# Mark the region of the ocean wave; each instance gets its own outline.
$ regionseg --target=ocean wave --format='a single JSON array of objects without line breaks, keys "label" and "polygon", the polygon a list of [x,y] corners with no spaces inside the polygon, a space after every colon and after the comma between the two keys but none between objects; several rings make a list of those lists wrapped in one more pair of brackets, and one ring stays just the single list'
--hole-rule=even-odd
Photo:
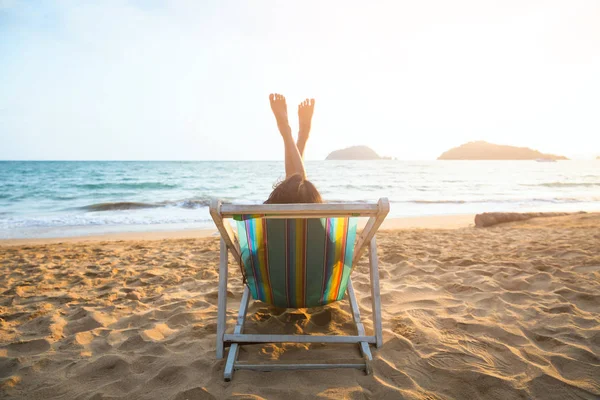
[{"label": "ocean wave", "polygon": [[149,203],[135,202],[108,202],[106,203],[99,203],[80,207],[78,208],[82,210],[95,212],[104,211],[129,210],[150,208],[161,207],[158,205]]},{"label": "ocean wave", "polygon": [[559,198],[545,199],[541,199],[535,198],[531,200],[534,202],[541,202],[562,203],[580,203],[595,202],[600,201],[600,197],[585,198],[581,198],[557,197]]},{"label": "ocean wave", "polygon": [[600,197],[585,197],[581,198],[567,197],[557,197],[553,198],[492,198],[482,199],[460,200],[455,199],[427,200],[391,200],[392,203],[432,204],[468,204],[491,203],[535,203],[539,202],[556,203],[583,203],[600,201]]},{"label": "ocean wave", "polygon": [[328,198],[323,200],[326,203],[369,203],[376,202],[376,200],[371,201],[367,200],[350,200],[330,199]]},{"label": "ocean wave", "polygon": [[78,207],[78,209],[91,212],[113,211],[142,209],[166,207],[176,207],[188,209],[196,209],[209,206],[210,202],[210,198],[202,198],[198,199],[186,199],[174,201],[166,201],[154,203],[136,202],[109,202],[99,203]]},{"label": "ocean wave", "polygon": [[60,194],[62,195],[57,195],[49,196],[50,199],[55,200],[61,201],[68,200],[75,200],[81,197],[74,194],[72,195],[64,195]]},{"label": "ocean wave", "polygon": [[589,187],[600,186],[600,182],[544,182],[546,183],[532,184],[520,184],[520,186],[535,187],[540,187],[538,186],[547,187]]},{"label": "ocean wave", "polygon": [[372,190],[377,190],[392,189],[398,186],[397,184],[389,184],[385,183],[377,184],[353,184],[350,183],[346,184],[335,184],[329,185],[328,189],[332,191],[357,190],[363,191]]},{"label": "ocean wave", "polygon": [[190,199],[171,202],[163,202],[164,206],[175,206],[188,209],[195,209],[209,206],[211,200],[209,197],[204,199]]},{"label": "ocean wave", "polygon": [[151,189],[171,189],[179,187],[177,184],[171,184],[156,182],[149,182],[127,183],[113,182],[111,183],[91,183],[74,185],[78,188],[83,189],[134,189],[138,190]]},{"label": "ocean wave", "polygon": [[475,202],[477,201],[456,200],[414,200],[410,201],[404,201],[409,203],[424,204],[464,204],[470,202]]},{"label": "ocean wave", "polygon": [[17,230],[25,229],[46,228],[74,228],[97,227],[154,226],[160,225],[183,224],[201,224],[205,226],[211,226],[211,220],[209,216],[200,214],[191,218],[189,215],[157,215],[154,219],[122,217],[113,215],[98,217],[85,217],[74,215],[46,216],[19,218],[14,217],[0,218],[0,239],[16,237],[27,237],[19,234]]}]

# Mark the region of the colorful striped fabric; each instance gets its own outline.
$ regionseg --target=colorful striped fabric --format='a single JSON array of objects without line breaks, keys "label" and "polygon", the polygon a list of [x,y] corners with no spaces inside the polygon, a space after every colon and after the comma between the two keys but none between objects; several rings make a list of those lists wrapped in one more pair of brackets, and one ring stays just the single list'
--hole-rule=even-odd
[{"label": "colorful striped fabric", "polygon": [[278,307],[291,308],[303,308],[323,305],[342,299],[346,290],[351,270],[356,233],[357,218],[268,219],[259,218],[249,219],[241,218],[237,220],[238,234],[243,265],[246,274],[247,282],[253,298]]}]

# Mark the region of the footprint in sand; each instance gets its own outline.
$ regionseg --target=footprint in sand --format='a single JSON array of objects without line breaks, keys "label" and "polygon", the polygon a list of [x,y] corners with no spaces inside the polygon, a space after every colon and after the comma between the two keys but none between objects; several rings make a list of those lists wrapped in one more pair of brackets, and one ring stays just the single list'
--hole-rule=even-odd
[{"label": "footprint in sand", "polygon": [[127,376],[130,372],[130,364],[122,358],[116,355],[105,355],[92,362],[88,363],[77,371],[71,371],[75,374],[71,375],[80,382],[93,382],[97,384],[100,382],[112,382],[120,377]]},{"label": "footprint in sand", "polygon": [[217,398],[207,392],[205,388],[199,387],[194,388],[185,390],[178,393],[172,400],[189,400],[193,399],[198,400],[212,400]]},{"label": "footprint in sand", "polygon": [[142,350],[147,345],[147,341],[139,333],[130,337],[123,342],[118,348],[119,350],[126,351],[131,351]]},{"label": "footprint in sand", "polygon": [[410,340],[416,337],[416,330],[414,326],[402,322],[398,322],[392,329],[393,332],[405,338]]},{"label": "footprint in sand", "polygon": [[329,309],[324,309],[318,312],[311,314],[309,320],[313,323],[318,326],[325,326],[329,324],[331,322],[332,318],[332,314],[331,309],[327,308]]},{"label": "footprint in sand", "polygon": [[65,332],[72,334],[93,330],[97,328],[102,328],[108,326],[114,322],[115,322],[115,318],[109,315],[82,308],[68,318],[68,322],[65,328]]},{"label": "footprint in sand", "polygon": [[18,370],[20,364],[18,359],[16,358],[0,357],[0,378],[5,378],[11,376],[14,372]]},{"label": "footprint in sand", "polygon": [[381,258],[382,262],[391,264],[395,264],[399,263],[408,259],[408,258],[405,254],[397,252],[391,251],[390,252],[386,252]]},{"label": "footprint in sand", "polygon": [[282,320],[286,323],[303,324],[308,318],[308,317],[305,313],[298,311],[289,311],[291,312],[286,312],[280,316],[280,320]]},{"label": "footprint in sand", "polygon": [[287,309],[275,307],[271,306],[272,307],[263,307],[258,309],[253,315],[253,319],[260,322],[265,321],[273,317],[278,317],[283,314],[286,313]]},{"label": "footprint in sand", "polygon": [[158,372],[159,373],[145,383],[150,386],[162,387],[167,386],[184,386],[182,385],[188,378],[188,371],[190,371],[190,368],[182,366],[166,366]]},{"label": "footprint in sand", "polygon": [[11,343],[5,347],[8,351],[8,356],[15,356],[30,355],[39,354],[49,350],[51,346],[49,341],[45,339],[36,339],[29,341],[23,341]]},{"label": "footprint in sand", "polygon": [[573,271],[576,272],[582,273],[595,272],[600,272],[600,265],[587,265],[585,266],[577,266],[572,268]]}]

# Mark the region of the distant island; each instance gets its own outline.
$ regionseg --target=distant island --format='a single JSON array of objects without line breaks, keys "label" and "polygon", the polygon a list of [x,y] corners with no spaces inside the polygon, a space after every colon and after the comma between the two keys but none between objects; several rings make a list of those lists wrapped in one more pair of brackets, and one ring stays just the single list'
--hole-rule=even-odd
[{"label": "distant island", "polygon": [[354,146],[334,151],[329,154],[326,158],[326,160],[379,160],[384,158],[379,156],[376,152],[367,146]]},{"label": "distant island", "polygon": [[483,141],[476,141],[467,143],[449,150],[439,156],[437,160],[569,160],[566,157],[552,154],[547,154],[528,148],[494,144]]}]

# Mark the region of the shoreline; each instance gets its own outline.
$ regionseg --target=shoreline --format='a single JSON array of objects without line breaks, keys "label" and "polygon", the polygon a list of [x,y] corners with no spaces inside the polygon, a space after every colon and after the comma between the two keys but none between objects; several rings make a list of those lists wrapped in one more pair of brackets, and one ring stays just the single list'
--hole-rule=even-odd
[{"label": "shoreline", "polygon": [[[217,228],[204,228],[202,229],[188,229],[156,230],[110,233],[72,236],[60,236],[44,238],[24,238],[0,239],[0,246],[38,245],[60,243],[102,242],[109,241],[144,240],[182,239],[199,238],[214,236],[218,236]],[[474,226],[474,214],[458,214],[454,215],[441,215],[392,218],[386,219],[379,230],[422,229],[456,229]],[[366,225],[367,218],[361,218],[359,222],[359,229]]]}]

